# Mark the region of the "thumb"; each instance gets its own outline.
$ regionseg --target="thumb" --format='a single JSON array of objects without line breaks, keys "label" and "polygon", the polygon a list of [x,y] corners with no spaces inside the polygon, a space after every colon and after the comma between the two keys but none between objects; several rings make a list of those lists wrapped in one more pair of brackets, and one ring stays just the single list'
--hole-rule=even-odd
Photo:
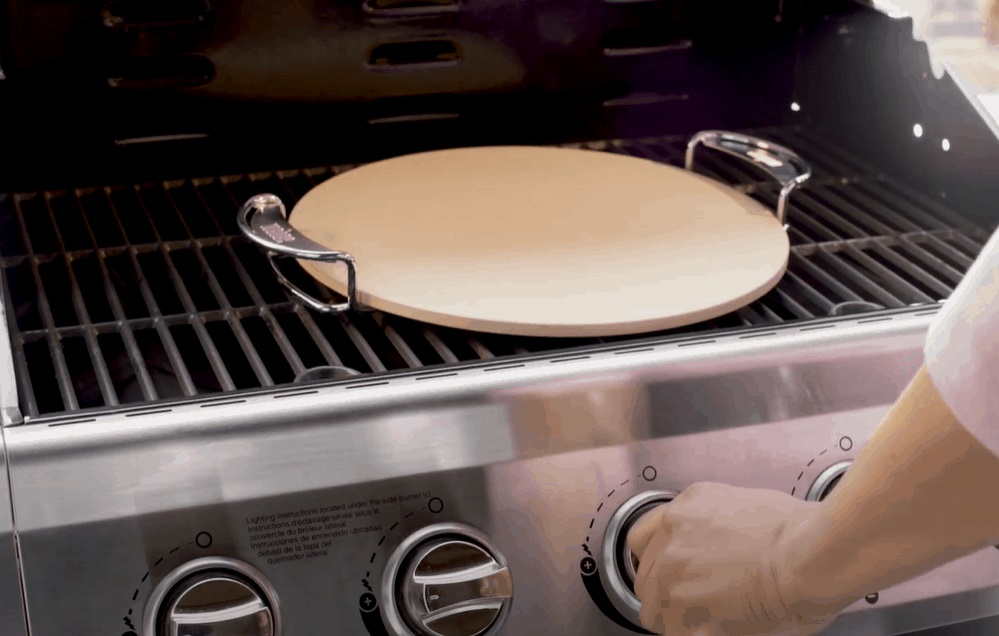
[{"label": "thumb", "polygon": [[653,509],[641,516],[634,524],[629,531],[627,538],[627,544],[632,553],[636,555],[642,555],[645,551],[658,529],[662,526],[663,514],[665,508],[665,504]]}]

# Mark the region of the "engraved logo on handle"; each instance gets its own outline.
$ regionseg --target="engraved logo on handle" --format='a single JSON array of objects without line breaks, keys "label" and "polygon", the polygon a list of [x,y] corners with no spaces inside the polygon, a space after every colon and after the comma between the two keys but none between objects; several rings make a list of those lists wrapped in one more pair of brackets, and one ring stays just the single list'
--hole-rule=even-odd
[{"label": "engraved logo on handle", "polygon": [[292,242],[296,239],[292,231],[278,223],[272,223],[272,224],[260,226],[260,229],[273,241],[280,244]]},{"label": "engraved logo on handle", "polygon": [[777,168],[785,165],[781,161],[775,158],[765,151],[761,149],[752,149],[746,153],[750,158],[771,168]]}]

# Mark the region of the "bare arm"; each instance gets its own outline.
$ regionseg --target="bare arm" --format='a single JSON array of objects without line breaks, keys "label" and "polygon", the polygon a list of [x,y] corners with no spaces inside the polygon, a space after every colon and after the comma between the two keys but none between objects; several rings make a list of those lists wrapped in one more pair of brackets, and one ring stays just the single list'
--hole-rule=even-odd
[{"label": "bare arm", "polygon": [[779,549],[779,586],[791,612],[808,615],[825,606],[840,606],[862,596],[899,583],[999,540],[999,505],[995,504],[999,481],[999,460],[958,422],[938,394],[926,369],[922,367],[831,495],[783,533]]},{"label": "bare arm", "polygon": [[689,485],[676,499],[645,514],[631,529],[628,542],[640,561],[633,588],[642,603],[641,620],[646,627],[667,634],[722,633],[729,635],[779,633],[783,636],[809,636],[830,622],[839,611],[862,596],[902,582],[999,540],[999,506],[994,495],[999,489],[999,234],[996,230],[930,327],[924,347],[924,364],[890,410],[835,491],[822,503],[810,503],[777,491],[707,483]]},{"label": "bare arm", "polygon": [[996,541],[999,536],[999,507],[994,503],[999,484],[999,460],[957,421],[939,395],[926,371],[921,368],[832,494],[823,503],[809,503],[777,491],[707,483],[690,485],[673,501],[645,514],[630,532],[628,543],[641,560],[634,588],[642,603],[642,625],[660,634],[724,633],[729,635],[779,633],[785,636],[810,636],[832,621],[839,611],[865,595],[897,584]]},{"label": "bare arm", "polygon": [[999,45],[999,0],[992,0],[989,4],[986,10],[984,32],[986,39],[990,44]]}]

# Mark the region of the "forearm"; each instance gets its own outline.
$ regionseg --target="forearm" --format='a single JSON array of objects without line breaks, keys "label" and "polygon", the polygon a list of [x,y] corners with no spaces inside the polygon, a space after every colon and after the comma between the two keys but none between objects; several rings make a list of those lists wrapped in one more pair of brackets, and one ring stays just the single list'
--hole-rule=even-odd
[{"label": "forearm", "polygon": [[841,607],[869,593],[887,588],[999,540],[999,506],[993,505],[999,480],[999,460],[962,427],[939,397],[926,370],[921,368],[832,494],[781,539],[780,580],[789,604],[799,604],[804,611],[812,602]]},{"label": "forearm", "polygon": [[986,10],[984,32],[987,41],[992,44],[999,44],[999,0],[992,0],[989,4]]}]

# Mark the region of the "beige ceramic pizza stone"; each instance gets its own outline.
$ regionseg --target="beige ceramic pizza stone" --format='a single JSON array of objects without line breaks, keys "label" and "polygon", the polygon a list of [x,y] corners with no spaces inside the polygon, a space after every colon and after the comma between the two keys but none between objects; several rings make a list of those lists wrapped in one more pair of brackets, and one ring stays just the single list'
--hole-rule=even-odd
[{"label": "beige ceramic pizza stone", "polygon": [[[789,239],[771,210],[725,185],[681,169],[643,159],[597,151],[536,147],[488,147],[427,152],[377,162],[337,175],[305,194],[288,219],[297,230],[328,248],[348,252],[356,258],[359,302],[372,308],[428,323],[483,332],[550,337],[610,336],[668,329],[717,317],[754,301],[774,286],[787,268]],[[343,265],[301,261],[301,265],[324,285],[344,294],[346,273]]]}]

